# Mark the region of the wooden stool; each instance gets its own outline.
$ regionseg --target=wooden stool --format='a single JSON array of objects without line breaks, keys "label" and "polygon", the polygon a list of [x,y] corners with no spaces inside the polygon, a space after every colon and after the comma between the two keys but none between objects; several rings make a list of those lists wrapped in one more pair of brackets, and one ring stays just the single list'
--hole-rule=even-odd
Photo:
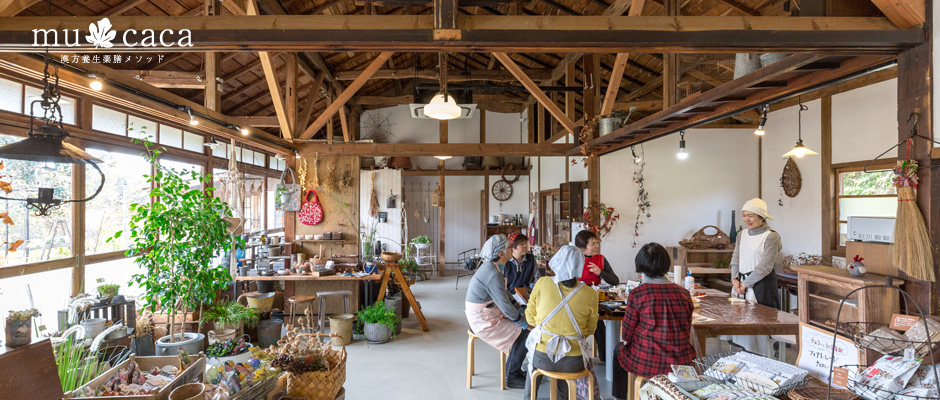
[{"label": "wooden stool", "polygon": [[344,312],[349,314],[349,297],[353,293],[349,290],[338,290],[334,291],[323,291],[317,292],[316,297],[319,298],[318,325],[318,333],[324,333],[324,325],[326,317],[326,305],[325,301],[327,297],[338,296],[343,296],[344,306]]},{"label": "wooden stool", "polygon": [[[590,377],[590,373],[587,369],[576,372],[559,372],[545,371],[541,369],[535,369],[531,377],[531,389],[530,400],[537,400],[537,377],[543,375],[551,379],[550,388],[550,400],[557,400],[557,380],[565,380],[568,385],[568,400],[577,400],[577,393],[576,380],[585,377]],[[594,400],[594,379],[588,379],[588,395],[590,400]]]},{"label": "wooden stool", "polygon": [[[316,296],[293,296],[288,299],[288,301],[290,304],[290,325],[293,326],[295,312],[295,308],[298,303],[302,305],[308,302],[307,308],[312,311],[313,305],[312,303],[316,300]],[[302,308],[302,315],[305,315]],[[312,321],[307,321],[309,325]]]},{"label": "wooden stool", "polygon": [[[480,338],[468,329],[469,339],[468,337],[467,370],[467,387],[468,389],[472,388],[472,377],[475,372],[474,363],[475,365],[474,344],[474,340]],[[500,352],[500,386],[501,390],[506,390],[506,370],[507,354]]]},{"label": "wooden stool", "polygon": [[639,400],[639,396],[640,388],[646,383],[647,379],[641,376],[637,376],[629,371],[628,373],[628,384],[633,386],[632,388],[628,388],[628,400]]}]

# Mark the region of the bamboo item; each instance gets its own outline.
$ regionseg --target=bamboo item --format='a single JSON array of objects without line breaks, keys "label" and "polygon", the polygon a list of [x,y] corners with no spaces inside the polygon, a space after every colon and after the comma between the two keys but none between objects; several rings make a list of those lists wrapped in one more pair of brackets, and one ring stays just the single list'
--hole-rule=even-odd
[{"label": "bamboo item", "polygon": [[375,190],[375,171],[371,175],[372,187],[370,193],[370,202],[369,215],[373,217],[378,217],[378,213],[379,205],[377,197]]},{"label": "bamboo item", "polygon": [[909,275],[917,279],[931,282],[935,281],[931,253],[930,241],[923,218],[916,201],[917,175],[918,166],[916,161],[908,160],[899,160],[894,170],[895,176],[894,181],[898,194],[898,206],[894,236],[893,260],[895,265]]},{"label": "bamboo item", "polygon": [[318,153],[315,153],[314,164],[314,171],[313,176],[310,183],[312,189],[318,189],[320,184],[318,174]]},{"label": "bamboo item", "polygon": [[[300,158],[297,164],[298,181],[302,188],[304,192],[309,189],[317,189],[317,186],[308,186],[306,178],[307,172],[307,164],[305,158]],[[315,180],[310,185],[315,185]],[[316,174],[314,172],[314,177]]]}]

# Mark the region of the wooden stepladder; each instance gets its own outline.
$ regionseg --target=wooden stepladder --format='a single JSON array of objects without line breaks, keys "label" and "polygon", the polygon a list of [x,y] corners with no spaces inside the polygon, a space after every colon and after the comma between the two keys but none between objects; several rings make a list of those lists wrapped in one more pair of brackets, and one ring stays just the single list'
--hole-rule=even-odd
[{"label": "wooden stepladder", "polygon": [[383,277],[379,288],[377,301],[381,302],[384,299],[390,278],[391,272],[394,271],[395,279],[401,288],[407,300],[411,306],[424,332],[430,331],[428,325],[419,305],[410,289],[408,282],[406,281],[398,263],[391,264],[383,263],[385,267]]}]

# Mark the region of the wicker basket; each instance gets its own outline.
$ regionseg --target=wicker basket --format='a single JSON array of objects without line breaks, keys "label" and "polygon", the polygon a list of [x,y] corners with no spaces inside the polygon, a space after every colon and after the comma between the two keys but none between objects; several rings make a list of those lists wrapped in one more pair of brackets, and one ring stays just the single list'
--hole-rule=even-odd
[{"label": "wicker basket", "polygon": [[[685,248],[697,250],[710,249],[723,249],[727,247],[731,244],[730,238],[716,226],[709,225],[702,228],[692,235],[691,239],[679,241],[679,244]],[[706,234],[705,230],[709,228],[715,229],[716,233],[712,234]]]},{"label": "wicker basket", "polygon": [[[345,382],[347,354],[344,342],[341,350],[333,349],[327,357],[330,365],[330,370],[322,372],[287,373],[287,396],[303,397],[309,400],[334,400]],[[317,340],[321,337],[335,337],[342,341],[341,336],[337,335],[313,334],[303,334],[298,336],[308,336]]]},{"label": "wicker basket", "polygon": [[[790,390],[788,393],[788,397],[792,400],[827,400],[828,387],[820,387],[804,387]],[[830,400],[853,400],[858,398],[855,394],[848,390],[844,389],[840,389],[832,388]]]}]

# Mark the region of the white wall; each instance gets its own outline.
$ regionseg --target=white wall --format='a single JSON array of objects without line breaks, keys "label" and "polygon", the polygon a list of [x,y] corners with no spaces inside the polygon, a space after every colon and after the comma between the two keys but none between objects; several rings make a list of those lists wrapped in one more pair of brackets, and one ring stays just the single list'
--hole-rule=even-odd
[{"label": "white wall", "polygon": [[[634,223],[637,211],[636,200],[638,188],[633,179],[637,167],[628,148],[601,157],[601,201],[619,212],[622,217],[611,233],[603,239],[602,252],[622,279],[636,279],[634,261],[638,248],[649,242],[657,242],[665,246],[674,245],[705,225],[716,225],[727,233],[731,226],[731,210],[737,210],[747,200],[757,195],[758,179],[758,142],[751,130],[708,130],[688,130],[686,137],[689,159],[679,161],[675,155],[678,149],[679,135],[672,135],[642,144],[647,164],[644,171],[646,189],[649,194],[651,219],[643,218],[644,224],[640,226],[639,236],[634,236]],[[739,212],[736,222],[741,224]]]},{"label": "white wall", "polygon": [[[388,219],[386,223],[377,223],[376,239],[381,240],[383,244],[387,243],[387,251],[396,252],[402,251],[400,245],[403,239],[401,225],[400,202],[402,198],[402,178],[400,170],[388,169],[372,171],[360,170],[360,214],[361,222],[368,230],[376,220],[369,215],[372,186],[372,175],[375,174],[375,192],[379,205],[378,211],[388,213]],[[388,198],[390,194],[396,195],[396,208],[386,208]]]},{"label": "white wall", "polygon": [[[832,96],[832,143],[833,149],[832,160],[834,164],[872,159],[898,142],[897,105],[897,78],[844,93]],[[889,158],[897,156],[897,152],[893,151],[884,156]]]}]

